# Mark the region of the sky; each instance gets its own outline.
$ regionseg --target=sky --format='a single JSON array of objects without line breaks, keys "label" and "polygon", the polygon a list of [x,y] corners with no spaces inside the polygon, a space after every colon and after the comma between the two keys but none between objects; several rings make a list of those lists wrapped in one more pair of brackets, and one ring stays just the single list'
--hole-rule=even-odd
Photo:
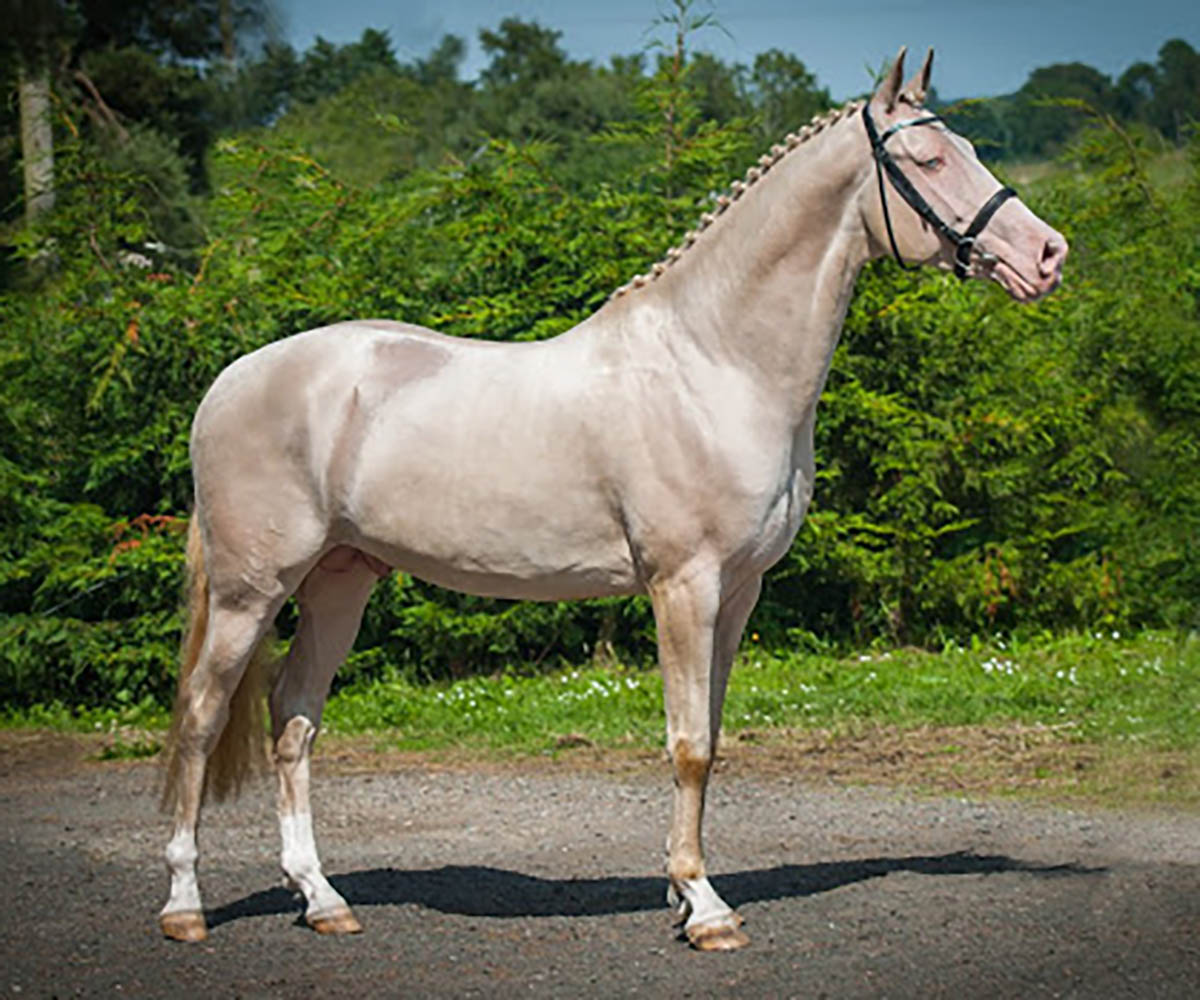
[{"label": "sky", "polygon": [[[1181,37],[1200,50],[1200,1],[1192,0],[773,0],[696,0],[697,12],[714,12],[724,29],[707,28],[695,36],[694,47],[712,52],[725,60],[750,64],[757,53],[774,47],[796,54],[838,101],[861,93],[870,85],[871,71],[905,44],[914,56],[935,47],[934,85],[943,99],[1008,93],[1020,88],[1033,68],[1059,62],[1083,61],[1114,77],[1138,59],[1154,63],[1159,46],[1170,37]],[[284,37],[302,51],[319,35],[338,44],[356,40],[367,27],[386,30],[402,62],[425,55],[446,32],[459,35],[469,43],[463,78],[472,80],[486,63],[477,32],[511,15],[562,31],[560,44],[571,57],[605,64],[611,55],[640,51],[657,36],[650,26],[658,11],[667,9],[667,0],[363,0],[275,0]]]}]

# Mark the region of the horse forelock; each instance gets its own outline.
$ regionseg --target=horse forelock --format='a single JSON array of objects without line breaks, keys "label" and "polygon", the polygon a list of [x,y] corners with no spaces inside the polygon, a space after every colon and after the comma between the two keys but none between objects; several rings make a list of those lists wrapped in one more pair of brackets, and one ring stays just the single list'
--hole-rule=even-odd
[{"label": "horse forelock", "polygon": [[750,166],[743,178],[732,181],[727,190],[716,197],[713,209],[702,214],[696,226],[685,234],[680,244],[670,248],[663,257],[646,272],[638,275],[615,290],[609,297],[609,302],[634,290],[643,287],[660,277],[692,247],[697,243],[701,234],[707,229],[782,159],[828,127],[853,116],[863,105],[864,101],[854,100],[842,106],[814,116],[808,123],[786,135],[781,141],[774,144]]}]

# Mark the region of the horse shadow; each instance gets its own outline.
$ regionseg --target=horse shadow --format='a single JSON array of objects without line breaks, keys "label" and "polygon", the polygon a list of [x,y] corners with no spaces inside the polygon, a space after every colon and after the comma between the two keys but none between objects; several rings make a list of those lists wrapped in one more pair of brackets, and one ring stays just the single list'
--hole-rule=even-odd
[{"label": "horse shadow", "polygon": [[[662,909],[665,905],[666,876],[577,879],[544,878],[492,867],[451,865],[427,870],[372,869],[330,876],[330,881],[351,906],[401,906],[412,903],[443,913],[475,917],[588,917]],[[734,908],[747,903],[814,896],[899,871],[935,876],[975,875],[1017,872],[1048,878],[1101,874],[1106,870],[1074,864],[1040,865],[1001,855],[982,855],[965,851],[946,854],[888,857],[798,865],[792,864],[716,875],[710,878],[715,888]],[[209,927],[245,918],[299,912],[303,900],[284,888],[260,891],[206,912]]]}]

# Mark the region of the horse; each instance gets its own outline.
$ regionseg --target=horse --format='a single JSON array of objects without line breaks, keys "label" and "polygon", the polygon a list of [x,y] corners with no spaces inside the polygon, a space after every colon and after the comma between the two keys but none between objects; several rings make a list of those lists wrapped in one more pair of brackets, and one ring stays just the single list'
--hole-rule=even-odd
[{"label": "horse", "polygon": [[903,48],[873,95],[815,118],[771,148],[658,265],[617,290],[595,314],[558,336],[541,342],[500,344],[446,336],[413,325],[377,320],[343,322],[279,340],[233,362],[219,375],[197,408],[190,441],[195,503],[189,537],[190,623],[183,647],[164,802],[174,819],[166,854],[171,889],[159,923],[168,938],[197,942],[207,933],[196,876],[196,827],[204,794],[235,790],[263,733],[262,651],[276,614],[293,593],[301,610],[296,635],[268,694],[284,878],[304,894],[306,923],[322,934],[358,933],[360,922],[323,874],[313,837],[309,760],[332,678],[351,647],[375,581],[395,569],[470,594],[538,601],[646,593],[654,611],[674,788],[666,861],[667,898],[691,947],[730,950],[748,943],[741,918],[715,891],[706,874],[700,826],[730,669],[765,572],[788,551],[812,497],[814,416],[858,273],[867,261],[892,254],[904,267],[931,266],[998,283],[1016,300],[1031,303],[1059,285],[1068,243],[981,165],[970,143],[924,109],[934,52],[906,84]]}]

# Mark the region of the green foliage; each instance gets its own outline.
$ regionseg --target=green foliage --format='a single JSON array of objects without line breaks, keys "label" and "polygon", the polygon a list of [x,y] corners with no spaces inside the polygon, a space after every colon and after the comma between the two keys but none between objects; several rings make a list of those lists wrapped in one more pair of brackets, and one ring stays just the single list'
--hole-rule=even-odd
[{"label": "green foliage", "polygon": [[783,567],[768,578],[759,626],[778,634],[782,627],[928,643],[947,631],[1151,623],[1195,627],[1200,579],[1190,565],[1200,526],[1196,478],[1185,473],[1200,439],[1195,378],[1200,368],[1195,202],[1152,189],[1144,168],[1146,150],[1109,120],[1086,132],[1069,154],[1084,173],[1054,183],[1031,199],[1034,209],[1063,227],[1074,248],[1064,290],[1032,310],[944,278],[909,278],[882,262],[860,280],[817,423],[819,485],[813,512]]},{"label": "green foliage", "polygon": [[[747,72],[692,53],[683,43],[695,12],[679,3],[652,73],[640,57],[597,68],[567,60],[552,30],[506,21],[494,35],[493,70],[476,89],[457,82],[453,41],[405,68],[378,32],[349,48],[317,48],[311,66],[328,64],[339,89],[296,91],[303,64],[277,48],[263,71],[259,126],[224,137],[206,155],[207,196],[190,196],[168,109],[152,79],[139,101],[156,110],[113,147],[84,130],[59,146],[57,211],[13,238],[17,255],[38,265],[0,300],[0,703],[167,704],[178,636],[183,527],[191,499],[186,441],[192,412],[215,375],[237,356],[297,331],[353,317],[384,316],[498,341],[555,336],[594,311],[614,288],[661,256],[768,140],[766,130],[792,126],[829,99],[800,61],[772,51]],[[1063,290],[1034,309],[1013,304],[998,290],[934,275],[909,276],[882,261],[862,275],[817,419],[817,500],[794,548],[771,574],[751,627],[772,650],[881,640],[939,646],[948,635],[1197,625],[1200,533],[1200,257],[1200,141],[1193,139],[1168,184],[1149,170],[1158,138],[1091,103],[1093,125],[1066,147],[1063,171],[1027,195],[1033,209],[1064,230],[1074,246]],[[414,580],[378,586],[343,681],[357,688],[383,676],[406,682],[617,657],[637,663],[652,655],[652,625],[645,600],[523,605],[448,594]]]},{"label": "green foliage", "polygon": [[158,741],[146,739],[134,739],[127,742],[122,736],[117,736],[112,742],[107,744],[95,755],[95,759],[103,761],[118,760],[134,760],[154,757],[161,751],[162,747]]}]

